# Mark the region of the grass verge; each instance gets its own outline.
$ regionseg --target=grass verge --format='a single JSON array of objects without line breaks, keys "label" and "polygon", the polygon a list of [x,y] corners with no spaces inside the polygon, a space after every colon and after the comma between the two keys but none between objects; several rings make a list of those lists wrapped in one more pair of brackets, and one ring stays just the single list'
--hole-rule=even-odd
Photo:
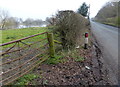
[{"label": "grass verge", "polygon": [[62,63],[66,61],[66,60],[62,58],[65,56],[59,55],[55,55],[55,57],[53,58],[48,58],[48,60],[43,63],[48,64],[55,64]]},{"label": "grass verge", "polygon": [[28,83],[34,79],[38,78],[40,76],[33,74],[27,74],[17,80],[15,83],[12,84],[16,85],[28,85]]}]

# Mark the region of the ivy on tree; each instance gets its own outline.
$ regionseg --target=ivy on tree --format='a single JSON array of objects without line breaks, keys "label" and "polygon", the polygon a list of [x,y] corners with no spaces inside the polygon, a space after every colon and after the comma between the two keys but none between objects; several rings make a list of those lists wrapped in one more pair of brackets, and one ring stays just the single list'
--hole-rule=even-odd
[{"label": "ivy on tree", "polygon": [[86,17],[88,12],[88,8],[90,8],[86,5],[85,1],[82,5],[82,7],[81,5],[79,9],[78,9],[77,13],[81,14],[81,15]]}]

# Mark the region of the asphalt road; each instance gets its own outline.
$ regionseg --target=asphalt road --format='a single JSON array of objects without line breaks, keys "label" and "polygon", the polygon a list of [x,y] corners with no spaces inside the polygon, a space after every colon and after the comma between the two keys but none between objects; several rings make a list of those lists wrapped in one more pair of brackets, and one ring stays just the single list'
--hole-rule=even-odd
[{"label": "asphalt road", "polygon": [[91,29],[98,43],[103,54],[103,58],[105,66],[108,68],[110,80],[112,83],[113,84],[115,85],[118,84],[118,36],[120,36],[120,34],[118,32],[118,28],[102,24],[95,22],[91,22]]}]

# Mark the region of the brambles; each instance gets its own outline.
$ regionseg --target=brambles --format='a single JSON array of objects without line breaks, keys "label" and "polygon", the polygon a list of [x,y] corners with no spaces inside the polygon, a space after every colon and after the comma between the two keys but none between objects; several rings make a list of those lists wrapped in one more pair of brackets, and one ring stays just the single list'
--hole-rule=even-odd
[{"label": "brambles", "polygon": [[59,34],[60,38],[62,43],[63,49],[67,49],[67,50],[72,48],[76,48],[75,47],[78,43],[77,41],[80,37],[82,29],[84,29],[87,25],[88,21],[87,23],[87,19],[86,19],[82,16],[79,14],[69,10],[65,10],[67,11],[59,11],[57,15],[56,16],[56,26],[57,26],[56,30],[53,31],[58,34]]}]

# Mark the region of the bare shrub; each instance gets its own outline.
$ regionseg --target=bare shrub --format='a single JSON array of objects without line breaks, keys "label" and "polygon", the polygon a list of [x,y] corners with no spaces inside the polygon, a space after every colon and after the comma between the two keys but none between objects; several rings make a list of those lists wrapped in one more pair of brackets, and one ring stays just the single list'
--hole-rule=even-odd
[{"label": "bare shrub", "polygon": [[65,10],[67,11],[59,11],[57,15],[56,14],[56,19],[57,23],[56,21],[57,29],[56,28],[54,32],[56,32],[60,36],[63,48],[64,49],[70,49],[75,47],[77,43],[77,39],[78,39],[80,38],[81,30],[84,29],[84,26],[85,28],[88,22],[87,23],[87,19],[86,19],[82,16],[81,15],[70,10]]}]

